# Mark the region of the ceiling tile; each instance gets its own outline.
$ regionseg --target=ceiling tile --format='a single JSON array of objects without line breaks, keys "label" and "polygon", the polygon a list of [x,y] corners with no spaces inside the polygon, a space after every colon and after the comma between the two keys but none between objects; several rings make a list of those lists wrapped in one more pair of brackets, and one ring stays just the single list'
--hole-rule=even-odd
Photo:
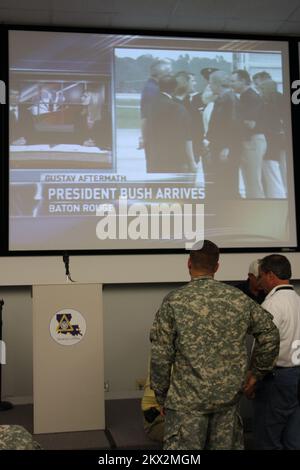
[{"label": "ceiling tile", "polygon": [[37,11],[48,10],[51,6],[51,0],[25,0],[0,0],[0,12],[1,14],[1,9],[10,9],[12,12],[12,14],[18,14],[18,10],[39,10]]},{"label": "ceiling tile", "polygon": [[50,17],[49,10],[30,10],[20,9],[16,10],[7,9],[3,10],[0,10],[0,18],[1,22],[11,24],[32,25],[36,25],[40,24],[42,25],[49,24],[51,19]]},{"label": "ceiling tile", "polygon": [[126,28],[134,30],[143,29],[206,32],[216,33],[225,32],[229,33],[270,34],[294,35],[299,34],[300,12],[300,0],[137,0],[0,0],[0,22],[7,23],[41,25],[47,24],[51,25],[83,27],[103,27]]},{"label": "ceiling tile", "polygon": [[149,15],[156,15],[157,17],[166,15],[170,14],[173,8],[173,5],[177,3],[177,0],[107,0],[85,0],[85,9],[92,11],[103,11],[101,12],[109,11],[111,12],[132,15],[138,14],[140,16],[144,16],[145,19]]},{"label": "ceiling tile", "polygon": [[180,0],[177,4],[177,6],[173,13],[174,18],[183,16],[188,17],[196,17],[201,23],[203,17],[218,18],[223,18],[230,17],[236,6],[239,2],[239,0],[204,0]]},{"label": "ceiling tile", "polygon": [[237,19],[235,20],[230,20],[226,21],[224,30],[228,33],[254,34],[269,35],[274,35],[279,34],[278,30],[281,24],[281,21],[272,21],[256,20],[255,22],[244,20]]},{"label": "ceiling tile", "polygon": [[289,15],[288,20],[289,21],[300,21],[300,6],[294,10],[293,13]]},{"label": "ceiling tile", "polygon": [[52,24],[54,25],[82,27],[93,27],[97,28],[106,27],[111,27],[111,15],[107,14],[91,12],[85,12],[84,16],[80,11],[66,12],[60,11],[62,12],[57,11],[53,13],[52,20]]},{"label": "ceiling tile", "polygon": [[279,29],[279,33],[283,35],[299,35],[300,37],[300,21],[292,21],[294,22],[289,21],[287,22],[282,22]]},{"label": "ceiling tile", "polygon": [[214,31],[215,32],[223,31],[225,23],[224,19],[220,18],[207,18],[203,17],[199,18],[195,17],[177,17],[173,16],[169,23],[168,29],[191,31],[204,32]]},{"label": "ceiling tile", "polygon": [[158,29],[163,30],[167,28],[167,21],[164,15],[155,14],[144,16],[137,12],[134,12],[130,14],[114,14],[112,17],[112,26],[116,28],[120,27],[123,28],[131,28],[135,30],[150,29]]},{"label": "ceiling tile", "polygon": [[244,21],[248,21],[255,18],[258,22],[267,21],[275,21],[273,20],[281,21],[286,20],[289,16],[295,9],[299,7],[299,0],[253,0],[249,1],[239,1],[236,6],[235,10],[232,12],[234,17]]},{"label": "ceiling tile", "polygon": [[[51,5],[51,10],[55,15],[57,11],[58,12],[62,11],[70,13],[80,11],[81,13],[82,20],[85,20],[84,19],[87,14],[89,10],[87,1],[83,0],[52,0]],[[103,0],[96,2],[99,4],[103,4]],[[95,1],[92,3],[96,3]]]}]

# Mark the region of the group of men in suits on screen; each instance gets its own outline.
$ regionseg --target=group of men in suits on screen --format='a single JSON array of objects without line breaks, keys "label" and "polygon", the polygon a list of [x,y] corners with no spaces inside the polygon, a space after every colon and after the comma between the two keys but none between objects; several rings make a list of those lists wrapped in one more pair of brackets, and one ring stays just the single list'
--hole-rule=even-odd
[{"label": "group of men in suits on screen", "polygon": [[235,70],[231,73],[213,68],[202,69],[201,74],[208,82],[203,92],[197,92],[195,75],[186,71],[172,72],[171,60],[163,59],[154,61],[150,71],[151,75],[145,85],[141,95],[141,113],[142,123],[140,147],[145,149],[147,173],[192,173],[198,170],[200,160],[204,174],[206,197],[233,199],[243,197],[251,199],[268,198],[287,198],[286,175],[286,132],[284,119],[285,111],[283,96],[277,89],[277,85],[268,72],[259,72],[251,78],[246,70]]}]

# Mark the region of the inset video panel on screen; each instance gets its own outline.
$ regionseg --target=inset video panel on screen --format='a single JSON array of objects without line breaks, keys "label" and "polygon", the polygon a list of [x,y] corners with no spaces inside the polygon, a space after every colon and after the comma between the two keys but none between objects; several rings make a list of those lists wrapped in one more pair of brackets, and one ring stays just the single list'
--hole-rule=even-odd
[{"label": "inset video panel on screen", "polygon": [[288,43],[280,41],[232,40],[32,31],[9,31],[9,65],[10,212],[9,243],[10,250],[163,249],[184,248],[205,236],[225,248],[289,247],[296,246],[295,214],[289,84]]}]

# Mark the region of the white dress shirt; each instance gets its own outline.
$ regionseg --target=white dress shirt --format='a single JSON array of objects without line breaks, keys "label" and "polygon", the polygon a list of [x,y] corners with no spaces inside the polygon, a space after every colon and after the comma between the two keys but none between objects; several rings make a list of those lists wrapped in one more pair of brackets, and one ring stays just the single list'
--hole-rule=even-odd
[{"label": "white dress shirt", "polygon": [[282,367],[292,367],[296,365],[292,360],[292,356],[295,351],[293,347],[293,342],[300,339],[300,297],[294,290],[292,286],[287,284],[277,286],[271,290],[262,304],[262,307],[271,313],[275,324],[279,330],[280,336],[280,348],[278,360],[276,365]]}]

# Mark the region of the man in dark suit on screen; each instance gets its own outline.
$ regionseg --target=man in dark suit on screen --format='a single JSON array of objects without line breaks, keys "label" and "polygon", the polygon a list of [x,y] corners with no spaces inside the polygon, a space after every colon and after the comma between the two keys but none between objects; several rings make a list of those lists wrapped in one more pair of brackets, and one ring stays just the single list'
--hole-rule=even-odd
[{"label": "man in dark suit on screen", "polygon": [[26,145],[32,143],[33,139],[34,123],[33,116],[25,103],[20,103],[20,94],[19,90],[15,89],[10,89],[10,100],[9,123],[9,127],[10,145]]}]

